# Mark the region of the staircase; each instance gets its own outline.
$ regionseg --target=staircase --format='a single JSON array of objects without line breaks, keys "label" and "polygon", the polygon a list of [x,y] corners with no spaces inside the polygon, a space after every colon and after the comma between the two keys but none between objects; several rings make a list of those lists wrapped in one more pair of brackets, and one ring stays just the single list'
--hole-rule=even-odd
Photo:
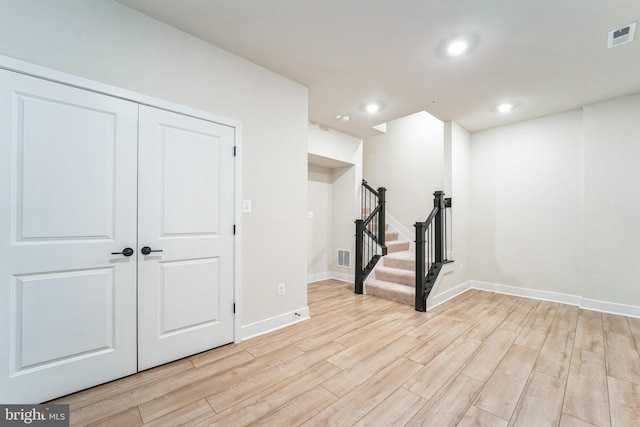
[{"label": "staircase", "polygon": [[361,218],[355,220],[355,267],[354,290],[356,294],[368,294],[415,306],[416,311],[426,312],[427,299],[444,264],[451,262],[447,257],[448,249],[446,209],[451,207],[451,198],[445,199],[442,191],[434,191],[434,207],[425,221],[415,223],[416,232],[415,253],[409,250],[411,242],[399,240],[399,233],[389,231],[385,218],[385,187],[374,189],[363,179],[362,186],[361,205],[362,209]]},{"label": "staircase", "polygon": [[388,299],[413,306],[415,302],[415,254],[409,250],[410,244],[408,241],[399,240],[398,232],[388,231],[388,224],[385,224],[386,229],[385,238],[387,249],[387,254],[383,257],[376,268],[365,282],[366,294]]}]

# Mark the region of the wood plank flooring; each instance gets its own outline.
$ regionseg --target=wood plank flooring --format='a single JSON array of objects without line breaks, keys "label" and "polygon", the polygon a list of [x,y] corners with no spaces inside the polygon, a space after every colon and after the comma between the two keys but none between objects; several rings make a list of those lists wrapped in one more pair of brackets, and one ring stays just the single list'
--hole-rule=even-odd
[{"label": "wood plank flooring", "polygon": [[353,294],[350,284],[329,280],[308,285],[308,298],[312,319],[257,338],[209,351],[54,401],[70,405],[72,426],[285,426],[621,426],[640,426],[640,319],[593,312],[559,304],[471,290],[426,313],[416,313],[412,307],[369,296]]}]

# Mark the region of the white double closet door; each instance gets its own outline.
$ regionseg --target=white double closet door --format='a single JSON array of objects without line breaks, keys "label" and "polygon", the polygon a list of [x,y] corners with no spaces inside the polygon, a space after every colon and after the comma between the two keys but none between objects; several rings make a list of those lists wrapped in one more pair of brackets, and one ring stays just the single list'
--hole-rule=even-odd
[{"label": "white double closet door", "polygon": [[233,341],[233,297],[234,127],[182,115],[0,69],[0,403],[34,403],[44,401],[120,377]]}]

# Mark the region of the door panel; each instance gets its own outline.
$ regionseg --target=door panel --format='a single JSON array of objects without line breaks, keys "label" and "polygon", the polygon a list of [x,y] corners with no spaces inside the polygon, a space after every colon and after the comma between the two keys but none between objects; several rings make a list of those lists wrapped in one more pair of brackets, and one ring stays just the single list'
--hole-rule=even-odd
[{"label": "door panel", "polygon": [[220,148],[221,142],[219,136],[214,134],[203,134],[185,129],[177,129],[160,123],[158,130],[160,139],[159,146],[158,173],[162,180],[160,184],[161,208],[161,227],[158,234],[163,238],[182,236],[213,236],[218,234],[220,229],[218,206],[220,198],[219,190],[220,182],[219,170],[220,164]]},{"label": "door panel", "polygon": [[160,338],[164,337],[170,334],[182,331],[188,328],[201,327],[212,325],[219,319],[219,308],[217,290],[219,282],[219,258],[214,258],[169,262],[160,262],[159,293],[161,307],[160,314]]},{"label": "door panel", "polygon": [[[75,271],[23,275],[13,277],[13,319],[16,348],[16,372],[22,372],[29,369],[55,363],[112,349],[114,345],[114,308],[112,303],[115,289],[113,267]],[[47,308],[55,306],[55,312],[44,316],[42,301],[46,301]],[[84,305],[79,307],[75,301],[83,301]]]},{"label": "door panel", "polygon": [[139,256],[138,308],[139,370],[145,369],[234,341],[233,340],[233,235],[234,129],[223,125],[140,105],[139,168],[139,246],[163,251]]},{"label": "door panel", "polygon": [[111,255],[136,244],[136,206],[137,104],[6,71],[0,69],[0,343],[0,403],[40,402],[136,372],[136,256]]},{"label": "door panel", "polygon": [[[91,105],[70,104],[56,99],[48,99],[18,93],[15,100],[20,122],[16,143],[17,212],[18,242],[59,239],[72,240],[92,238],[113,239],[114,231],[114,160],[116,145],[116,115],[108,111],[98,111]],[[61,124],[74,124],[67,127]]]}]

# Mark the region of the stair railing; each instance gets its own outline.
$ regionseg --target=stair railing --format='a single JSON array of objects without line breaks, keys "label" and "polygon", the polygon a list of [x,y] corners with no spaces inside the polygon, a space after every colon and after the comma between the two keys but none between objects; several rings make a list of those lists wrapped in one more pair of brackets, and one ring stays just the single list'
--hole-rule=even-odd
[{"label": "stair railing", "polygon": [[451,198],[445,199],[443,191],[435,191],[434,196],[434,207],[425,221],[415,223],[416,232],[415,249],[416,270],[415,279],[415,309],[422,312],[426,312],[426,300],[432,288],[443,265],[452,261],[448,259],[451,247],[447,224],[447,208],[451,208]]},{"label": "stair railing", "polygon": [[385,244],[385,225],[386,221],[385,216],[385,198],[386,190],[383,186],[376,190],[370,186],[363,179],[362,183],[361,202],[361,218],[355,221],[356,226],[355,263],[355,294],[362,294],[364,291],[364,282],[366,278],[373,269],[380,258],[388,253]]}]

